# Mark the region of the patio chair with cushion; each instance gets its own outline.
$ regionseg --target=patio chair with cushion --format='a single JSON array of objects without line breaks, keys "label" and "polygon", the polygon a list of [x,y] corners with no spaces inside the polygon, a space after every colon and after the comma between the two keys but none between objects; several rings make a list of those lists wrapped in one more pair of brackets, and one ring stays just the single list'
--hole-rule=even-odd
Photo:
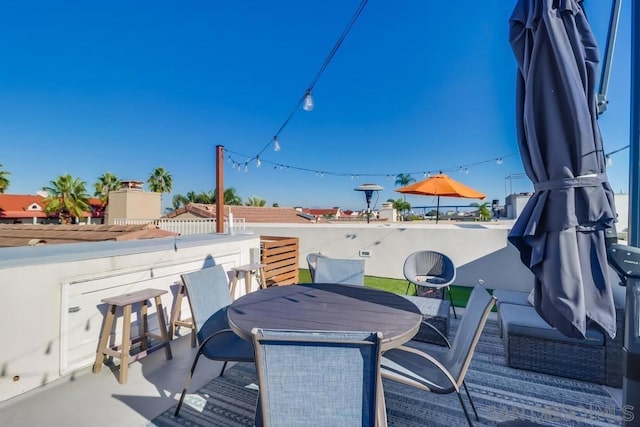
[{"label": "patio chair with cushion", "polygon": [[309,253],[306,258],[310,275],[313,283],[315,280],[315,272],[317,259],[320,257],[325,257],[319,253]]},{"label": "patio chair with cushion", "polygon": [[450,350],[443,353],[439,352],[426,353],[418,349],[415,342],[410,342],[406,345],[385,352],[381,361],[381,370],[383,378],[393,380],[422,390],[440,394],[456,393],[468,423],[473,425],[459,389],[464,388],[477,420],[480,420],[464,380],[476,347],[488,318],[489,314],[495,303],[495,298],[479,285],[472,290],[464,315],[460,323],[452,345],[442,336]]},{"label": "patio chair with cushion", "polygon": [[456,269],[451,259],[447,256],[439,252],[427,250],[415,252],[409,255],[404,262],[403,271],[405,277],[408,282],[406,294],[408,294],[410,286],[415,285],[417,296],[424,296],[444,298],[444,292],[448,290],[451,307],[455,318],[457,318],[450,288],[450,284],[455,280],[456,274]]},{"label": "patio chair with cushion", "polygon": [[240,338],[229,327],[227,315],[227,308],[232,302],[226,273],[220,264],[212,267],[180,275],[186,288],[199,346],[175,412],[176,417],[179,414],[183,401],[199,359],[202,355],[211,360],[224,362],[219,376],[223,375],[228,361],[245,362],[252,362],[254,358],[253,348],[251,343]]},{"label": "patio chair with cushion", "polygon": [[380,376],[381,333],[369,332],[329,331],[292,331],[261,329],[256,328],[252,330],[259,390],[255,424],[272,427],[285,426],[375,426],[386,426],[386,416]]},{"label": "patio chair with cushion", "polygon": [[364,286],[365,261],[358,259],[340,259],[325,257],[318,257],[316,261],[316,265],[313,283],[334,283]]}]

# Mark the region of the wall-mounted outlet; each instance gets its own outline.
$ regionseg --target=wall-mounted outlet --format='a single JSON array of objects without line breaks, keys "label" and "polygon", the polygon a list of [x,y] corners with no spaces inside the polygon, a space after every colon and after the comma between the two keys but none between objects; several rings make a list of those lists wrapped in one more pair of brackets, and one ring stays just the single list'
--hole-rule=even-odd
[{"label": "wall-mounted outlet", "polygon": [[360,250],[359,252],[359,256],[362,257],[371,257],[372,255],[372,251],[370,250]]}]

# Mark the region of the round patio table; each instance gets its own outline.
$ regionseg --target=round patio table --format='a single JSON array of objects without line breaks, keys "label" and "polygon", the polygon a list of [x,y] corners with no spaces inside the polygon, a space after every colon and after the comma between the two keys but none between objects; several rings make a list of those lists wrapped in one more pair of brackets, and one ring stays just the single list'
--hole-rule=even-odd
[{"label": "round patio table", "polygon": [[419,310],[413,303],[399,295],[376,289],[340,284],[327,284],[315,283],[271,287],[244,295],[232,303],[227,312],[230,326],[234,332],[247,341],[252,341],[251,332],[252,328],[299,330],[328,330],[382,332],[383,337],[381,345],[383,351],[396,347],[410,340],[418,331],[422,318]]}]

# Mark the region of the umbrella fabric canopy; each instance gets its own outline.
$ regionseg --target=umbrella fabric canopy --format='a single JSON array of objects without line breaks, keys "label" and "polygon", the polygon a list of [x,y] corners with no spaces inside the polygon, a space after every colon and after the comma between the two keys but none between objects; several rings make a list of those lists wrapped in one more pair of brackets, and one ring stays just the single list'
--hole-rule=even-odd
[{"label": "umbrella fabric canopy", "polygon": [[401,188],[395,191],[406,194],[425,195],[432,195],[437,196],[436,222],[437,224],[439,213],[439,203],[440,197],[452,197],[463,198],[484,199],[485,195],[455,180],[444,174],[440,174],[432,176],[424,180]]},{"label": "umbrella fabric canopy", "polygon": [[512,228],[508,239],[520,250],[521,260],[535,274],[534,299],[536,309],[543,318],[566,336],[584,338],[588,319],[593,320],[611,336],[615,336],[615,310],[608,273],[605,239],[605,229],[613,226],[616,217],[612,190],[607,180],[601,136],[597,122],[595,91],[599,51],[579,0],[518,0],[510,20],[510,42],[518,64],[516,115],[519,146],[525,170],[534,185],[535,192]]}]

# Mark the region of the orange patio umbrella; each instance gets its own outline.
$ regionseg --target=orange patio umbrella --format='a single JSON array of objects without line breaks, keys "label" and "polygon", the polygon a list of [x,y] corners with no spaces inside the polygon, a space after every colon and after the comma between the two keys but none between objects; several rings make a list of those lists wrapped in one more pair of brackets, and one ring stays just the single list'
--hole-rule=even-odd
[{"label": "orange patio umbrella", "polygon": [[405,194],[425,195],[426,196],[430,195],[437,196],[436,223],[438,222],[440,197],[452,197],[461,198],[484,199],[486,196],[482,193],[471,188],[457,181],[442,173],[440,173],[424,180],[398,189],[395,191]]}]

